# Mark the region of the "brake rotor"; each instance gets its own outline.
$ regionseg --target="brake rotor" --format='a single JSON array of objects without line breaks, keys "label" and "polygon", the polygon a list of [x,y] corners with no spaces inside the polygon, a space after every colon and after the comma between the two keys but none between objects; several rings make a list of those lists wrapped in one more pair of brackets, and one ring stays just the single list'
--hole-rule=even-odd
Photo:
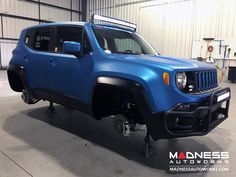
[{"label": "brake rotor", "polygon": [[129,120],[123,115],[119,115],[121,114],[117,115],[113,118],[113,119],[112,123],[114,128],[115,128],[116,132],[120,134],[120,135],[129,136],[132,134],[131,125],[129,122]]}]

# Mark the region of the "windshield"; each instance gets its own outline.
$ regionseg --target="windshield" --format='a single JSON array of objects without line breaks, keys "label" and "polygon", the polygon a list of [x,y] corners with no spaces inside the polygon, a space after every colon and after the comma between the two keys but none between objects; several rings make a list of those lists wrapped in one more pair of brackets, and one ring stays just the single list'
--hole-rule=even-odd
[{"label": "windshield", "polygon": [[105,50],[105,52],[112,53],[137,54],[136,55],[146,54],[157,55],[159,54],[149,45],[145,39],[141,37],[138,33],[114,29],[106,27],[100,26],[93,26],[93,29],[98,42],[101,48]]}]

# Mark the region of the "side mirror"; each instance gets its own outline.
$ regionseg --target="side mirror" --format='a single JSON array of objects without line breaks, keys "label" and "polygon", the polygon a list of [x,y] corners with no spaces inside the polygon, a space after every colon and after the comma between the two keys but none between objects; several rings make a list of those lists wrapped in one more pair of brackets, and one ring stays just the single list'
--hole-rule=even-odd
[{"label": "side mirror", "polygon": [[81,44],[79,42],[69,41],[64,41],[63,45],[63,49],[65,53],[70,54],[72,54],[76,56],[77,57],[81,56]]}]

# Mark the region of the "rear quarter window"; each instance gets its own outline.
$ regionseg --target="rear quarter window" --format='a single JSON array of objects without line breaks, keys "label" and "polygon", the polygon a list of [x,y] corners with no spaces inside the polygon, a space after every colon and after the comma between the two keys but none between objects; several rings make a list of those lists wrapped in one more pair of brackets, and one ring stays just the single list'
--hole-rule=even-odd
[{"label": "rear quarter window", "polygon": [[28,34],[25,38],[25,43],[28,47],[29,46],[30,36]]},{"label": "rear quarter window", "polygon": [[31,42],[32,40],[32,30],[28,30],[25,37],[24,42],[28,47],[32,48]]}]

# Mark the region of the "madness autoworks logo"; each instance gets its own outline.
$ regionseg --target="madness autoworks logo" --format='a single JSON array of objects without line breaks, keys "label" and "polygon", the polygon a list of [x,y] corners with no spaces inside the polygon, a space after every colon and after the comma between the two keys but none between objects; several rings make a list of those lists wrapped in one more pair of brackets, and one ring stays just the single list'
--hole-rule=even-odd
[{"label": "madness autoworks logo", "polygon": [[169,152],[169,161],[170,171],[228,171],[229,169],[229,152],[221,152],[217,151],[211,152],[206,151],[204,152],[193,152],[187,151],[185,152]]}]

